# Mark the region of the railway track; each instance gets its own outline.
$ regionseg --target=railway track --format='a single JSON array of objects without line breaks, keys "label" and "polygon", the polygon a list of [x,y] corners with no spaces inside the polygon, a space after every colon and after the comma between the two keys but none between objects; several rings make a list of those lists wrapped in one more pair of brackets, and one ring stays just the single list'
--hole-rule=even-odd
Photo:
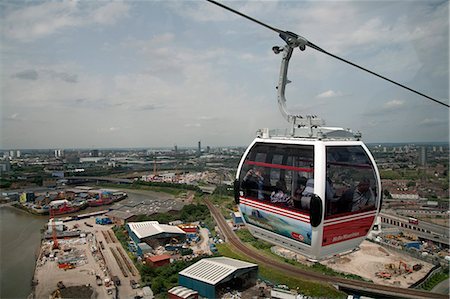
[{"label": "railway track", "polygon": [[227,224],[224,218],[218,210],[208,199],[204,200],[221,231],[224,235],[228,243],[230,244],[242,254],[254,260],[271,268],[276,269],[288,274],[308,280],[324,282],[342,286],[349,288],[353,287],[362,290],[373,292],[394,298],[444,298],[449,299],[446,295],[411,289],[398,288],[390,286],[379,285],[367,282],[365,282],[324,275],[316,272],[300,269],[294,266],[273,260],[268,259],[257,251],[246,246],[236,235]]}]

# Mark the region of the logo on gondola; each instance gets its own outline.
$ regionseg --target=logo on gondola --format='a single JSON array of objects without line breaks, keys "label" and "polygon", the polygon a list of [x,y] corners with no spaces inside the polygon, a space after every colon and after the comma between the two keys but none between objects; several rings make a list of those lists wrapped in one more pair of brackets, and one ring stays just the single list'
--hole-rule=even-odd
[{"label": "logo on gondola", "polygon": [[304,236],[301,234],[295,232],[291,232],[291,236],[295,239],[296,239],[300,241],[304,241]]}]

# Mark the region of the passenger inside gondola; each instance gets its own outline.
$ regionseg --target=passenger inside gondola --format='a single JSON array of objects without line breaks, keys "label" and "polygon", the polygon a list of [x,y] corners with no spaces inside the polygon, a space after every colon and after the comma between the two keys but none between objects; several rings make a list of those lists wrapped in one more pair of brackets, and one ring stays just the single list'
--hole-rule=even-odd
[{"label": "passenger inside gondola", "polygon": [[286,183],[284,180],[281,180],[276,183],[276,186],[275,191],[272,192],[270,198],[271,203],[277,203],[282,204],[288,206],[292,206],[293,204],[293,199],[289,196],[287,192]]},{"label": "passenger inside gondola", "polygon": [[370,180],[366,178],[363,178],[354,189],[353,187],[342,194],[340,201],[341,212],[353,212],[369,210],[375,207],[375,196],[373,192],[370,187]]},{"label": "passenger inside gondola", "polygon": [[300,209],[302,208],[301,205],[301,200],[303,196],[303,193],[306,187],[307,179],[307,178],[302,176],[298,178],[295,190],[293,197],[293,206]]},{"label": "passenger inside gondola", "polygon": [[242,186],[245,191],[245,195],[251,197],[256,198],[262,200],[264,199],[264,183],[263,168],[257,167],[259,168],[247,170],[248,171],[243,179],[242,184]]}]

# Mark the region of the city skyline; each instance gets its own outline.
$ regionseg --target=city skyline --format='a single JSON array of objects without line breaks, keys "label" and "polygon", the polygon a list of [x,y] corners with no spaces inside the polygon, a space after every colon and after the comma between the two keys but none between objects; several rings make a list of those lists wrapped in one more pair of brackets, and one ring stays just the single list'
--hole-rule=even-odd
[{"label": "city skyline", "polygon": [[[281,57],[272,53],[272,46],[284,44],[277,34],[204,1],[126,2],[33,2],[18,1],[1,3],[1,48],[2,63],[0,113],[0,149],[87,148],[166,148],[185,145],[195,147],[198,140],[209,146],[245,146],[253,140],[256,130],[266,127],[273,129],[289,127],[278,111],[275,87],[277,83]],[[328,51],[357,63],[447,103],[449,90],[448,63],[448,1],[409,2],[399,1],[373,2],[291,2],[287,1],[247,2],[224,1],[227,5],[273,26],[298,33]],[[343,64],[308,48],[304,53],[295,50],[289,72],[290,84],[287,88],[288,109],[305,114],[316,114],[327,120],[327,125],[348,128],[361,132],[366,143],[388,143],[449,142],[449,120],[448,109]]]}]

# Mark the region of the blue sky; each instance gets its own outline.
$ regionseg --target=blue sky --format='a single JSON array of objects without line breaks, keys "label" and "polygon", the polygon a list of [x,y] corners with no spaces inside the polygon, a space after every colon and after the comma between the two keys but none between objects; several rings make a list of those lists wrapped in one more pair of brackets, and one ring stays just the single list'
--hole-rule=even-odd
[{"label": "blue sky", "polygon": [[[277,83],[281,56],[273,55],[272,46],[284,44],[277,34],[204,1],[72,1],[50,2],[24,1],[2,1],[0,5],[1,29],[1,50],[0,148],[140,147],[195,146],[198,140],[209,146],[244,145],[250,143],[259,128],[284,128],[288,126],[278,111],[275,87]],[[295,32],[328,51],[362,65],[447,103],[449,96],[449,22],[448,1],[223,1],[228,5],[275,27]],[[360,131],[365,142],[420,142],[449,140],[449,110],[308,48],[305,52],[295,51],[291,61],[287,94],[287,108],[299,114],[315,114],[321,116],[329,126],[338,126]]]}]

